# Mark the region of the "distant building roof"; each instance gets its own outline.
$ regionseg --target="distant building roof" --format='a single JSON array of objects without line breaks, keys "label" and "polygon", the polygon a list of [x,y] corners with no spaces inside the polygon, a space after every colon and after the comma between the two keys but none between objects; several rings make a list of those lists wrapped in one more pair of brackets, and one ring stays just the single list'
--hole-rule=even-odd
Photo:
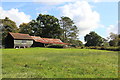
[{"label": "distant building roof", "polygon": [[48,44],[48,42],[44,41],[41,37],[33,36],[31,36],[32,38],[35,42],[39,42]]},{"label": "distant building roof", "polygon": [[46,38],[42,38],[43,40],[49,43],[58,44],[66,44],[68,43],[63,43],[60,39],[56,39]]},{"label": "distant building roof", "polygon": [[29,34],[27,34],[15,33],[9,32],[10,35],[15,39],[24,39],[33,40]]},{"label": "distant building roof", "polygon": [[31,36],[34,40],[34,41],[43,43],[47,44],[51,44],[49,43],[54,44],[61,44],[68,45],[68,43],[64,43],[59,39],[55,39],[47,38],[43,38],[35,36]]}]

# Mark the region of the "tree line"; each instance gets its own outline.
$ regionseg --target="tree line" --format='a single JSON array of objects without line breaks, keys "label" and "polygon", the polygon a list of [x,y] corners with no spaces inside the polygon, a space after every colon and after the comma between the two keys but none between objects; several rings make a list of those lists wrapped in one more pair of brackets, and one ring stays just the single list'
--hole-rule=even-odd
[{"label": "tree line", "polygon": [[[32,20],[28,23],[24,23],[20,24],[17,28],[17,26],[15,22],[11,20],[7,17],[4,19],[0,19],[0,23],[2,24],[2,42],[3,46],[5,43],[5,39],[8,33],[9,32],[13,32],[17,33],[17,32],[31,35],[32,36],[38,36],[46,38],[56,38],[60,39],[64,42],[66,43],[70,43],[75,46],[83,46],[82,40],[81,42],[78,38],[79,34],[78,33],[79,31],[76,25],[75,25],[73,20],[68,17],[64,16],[60,18],[60,20],[57,18],[51,15],[47,15],[39,14],[37,18],[33,20]],[[118,46],[120,43],[119,44],[120,36],[120,35],[119,35],[112,33],[110,35],[107,39],[103,38],[95,32],[93,31],[89,32],[91,33],[85,35],[84,37],[85,43],[86,41],[85,46]]]}]

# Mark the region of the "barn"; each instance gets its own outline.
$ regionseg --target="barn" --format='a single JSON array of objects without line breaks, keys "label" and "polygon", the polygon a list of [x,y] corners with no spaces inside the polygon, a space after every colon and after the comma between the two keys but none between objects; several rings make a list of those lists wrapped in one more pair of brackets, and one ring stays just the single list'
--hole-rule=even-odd
[{"label": "barn", "polygon": [[32,47],[43,47],[48,43],[46,42],[40,37],[35,36],[31,36],[33,40],[33,44]]},{"label": "barn", "polygon": [[29,34],[27,34],[15,33],[9,32],[5,40],[5,47],[8,48],[24,48],[31,47],[32,43],[33,45],[33,40]]},{"label": "barn", "polygon": [[31,46],[36,47],[44,47],[51,44],[55,44],[68,45],[68,43],[64,43],[59,39],[46,38],[42,38],[37,36],[30,36],[32,37],[34,41],[33,40],[33,45]]},{"label": "barn", "polygon": [[5,48],[20,48],[35,47],[45,47],[52,44],[57,44],[66,45],[64,46],[68,45],[68,43],[64,43],[59,39],[46,38],[42,38],[37,36],[30,36],[29,34],[15,33],[9,32],[5,40]]}]

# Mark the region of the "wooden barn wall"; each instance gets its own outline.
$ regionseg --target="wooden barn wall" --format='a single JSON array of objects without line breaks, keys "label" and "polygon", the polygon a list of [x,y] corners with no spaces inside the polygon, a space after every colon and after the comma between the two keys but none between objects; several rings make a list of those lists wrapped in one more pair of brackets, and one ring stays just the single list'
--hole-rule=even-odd
[{"label": "wooden barn wall", "polygon": [[33,40],[14,40],[14,46],[29,46],[29,47],[33,44]]},{"label": "wooden barn wall", "polygon": [[13,48],[14,46],[14,41],[13,37],[9,34],[8,35],[5,39],[5,48]]}]

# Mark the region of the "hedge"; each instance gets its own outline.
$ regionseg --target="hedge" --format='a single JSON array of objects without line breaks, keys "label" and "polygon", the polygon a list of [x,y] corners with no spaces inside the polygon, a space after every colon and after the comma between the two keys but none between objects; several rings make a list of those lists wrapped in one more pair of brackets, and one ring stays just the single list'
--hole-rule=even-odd
[{"label": "hedge", "polygon": [[56,44],[51,44],[53,45],[49,45],[48,48],[64,48],[64,45]]},{"label": "hedge", "polygon": [[93,47],[84,47],[87,49],[92,49],[105,50],[116,51],[120,51],[120,47],[100,47],[94,46],[96,47],[91,46]]}]

